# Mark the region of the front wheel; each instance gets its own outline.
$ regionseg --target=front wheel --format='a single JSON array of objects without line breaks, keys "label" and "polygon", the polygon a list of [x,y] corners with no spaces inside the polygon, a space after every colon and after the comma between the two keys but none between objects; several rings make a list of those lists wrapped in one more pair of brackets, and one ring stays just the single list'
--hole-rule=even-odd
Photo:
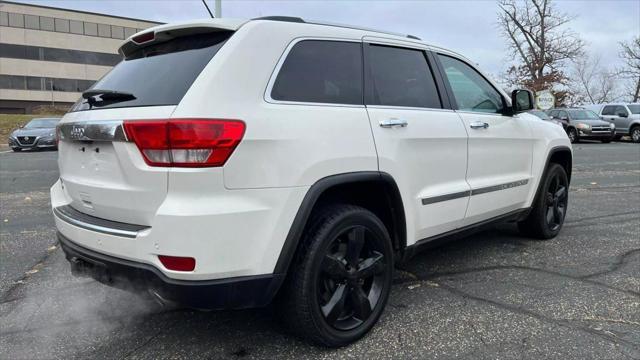
[{"label": "front wheel", "polygon": [[634,143],[640,143],[640,126],[634,126],[631,130],[630,132],[631,138]]},{"label": "front wheel", "polygon": [[310,221],[311,227],[307,229],[304,236],[283,291],[283,298],[280,304],[283,320],[298,334],[318,344],[333,347],[344,346],[362,337],[375,325],[383,311],[391,288],[393,268],[393,250],[388,232],[383,223],[371,212],[361,207],[349,205],[335,205],[323,209],[314,215]]},{"label": "front wheel", "polygon": [[542,180],[542,186],[533,203],[531,211],[527,218],[518,224],[520,231],[525,235],[544,240],[554,238],[559,232],[563,225],[567,210],[568,202],[569,183],[566,171],[560,164],[552,163],[546,172],[545,176]]},{"label": "front wheel", "polygon": [[569,128],[567,132],[568,136],[569,139],[571,143],[578,143],[579,141],[579,137],[576,129],[574,128]]}]

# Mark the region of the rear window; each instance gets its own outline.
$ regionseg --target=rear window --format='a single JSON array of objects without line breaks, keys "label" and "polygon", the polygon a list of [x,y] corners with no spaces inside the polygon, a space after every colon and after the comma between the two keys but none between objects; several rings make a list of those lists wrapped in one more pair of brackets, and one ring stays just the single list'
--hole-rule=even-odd
[{"label": "rear window", "polygon": [[[165,42],[148,46],[137,50],[130,54],[94,85],[91,89],[108,90],[129,93],[133,95],[136,99],[114,102],[97,102],[92,109],[148,106],[177,105],[195,80],[208,63],[219,50],[232,33],[228,32],[220,33],[218,32],[181,37]],[[82,99],[73,107],[72,111],[89,110],[90,107],[86,99]]]},{"label": "rear window", "polygon": [[368,57],[372,81],[372,94],[368,104],[377,105],[408,107],[441,108],[441,103],[434,79],[423,51],[418,50],[378,45],[370,45]]},{"label": "rear window", "polygon": [[282,66],[271,91],[271,98],[275,100],[299,102],[349,104],[363,104],[362,52],[360,43],[350,42],[315,40],[305,40],[299,42],[292,48]]}]

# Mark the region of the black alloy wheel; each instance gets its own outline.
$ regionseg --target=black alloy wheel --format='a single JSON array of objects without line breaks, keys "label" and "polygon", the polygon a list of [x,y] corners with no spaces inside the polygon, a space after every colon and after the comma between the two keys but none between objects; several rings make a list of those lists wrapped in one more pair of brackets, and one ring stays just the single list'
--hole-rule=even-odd
[{"label": "black alloy wheel", "polygon": [[553,174],[546,191],[546,219],[549,230],[555,232],[562,226],[565,217],[568,200],[567,191],[568,193],[568,186],[566,176],[560,176],[563,175],[557,172]]},{"label": "black alloy wheel", "polygon": [[359,206],[335,204],[315,211],[304,234],[277,303],[283,320],[295,334],[322,346],[339,347],[352,343],[366,334],[376,323],[384,310],[392,285],[394,253],[388,230],[382,221],[370,211]]},{"label": "black alloy wheel", "polygon": [[380,300],[381,294],[385,281],[385,261],[384,250],[380,240],[372,238],[376,236],[363,226],[354,226],[345,229],[334,238],[324,258],[318,280],[317,288],[318,300],[323,316],[328,324],[338,330],[352,330],[367,320]]},{"label": "black alloy wheel", "polygon": [[530,212],[526,218],[518,223],[518,227],[523,234],[535,238],[544,240],[553,238],[559,233],[562,227],[567,213],[569,192],[569,181],[566,170],[559,164],[555,163],[551,163],[547,169],[544,176],[541,180],[541,185],[532,205]]}]

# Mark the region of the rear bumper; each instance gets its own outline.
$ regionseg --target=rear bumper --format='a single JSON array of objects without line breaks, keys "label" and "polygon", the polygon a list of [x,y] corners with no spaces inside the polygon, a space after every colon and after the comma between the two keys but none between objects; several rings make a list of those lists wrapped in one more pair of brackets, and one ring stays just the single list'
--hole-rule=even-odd
[{"label": "rear bumper", "polygon": [[160,271],[151,265],[118,258],[96,252],[74,243],[63,235],[58,232],[58,239],[74,274],[78,276],[88,276],[110,286],[132,291],[149,291],[156,294],[166,300],[172,301],[188,307],[199,309],[239,309],[265,306],[272,300],[284,279],[284,275],[274,274],[241,277],[222,279],[193,281],[172,279],[167,277]]}]

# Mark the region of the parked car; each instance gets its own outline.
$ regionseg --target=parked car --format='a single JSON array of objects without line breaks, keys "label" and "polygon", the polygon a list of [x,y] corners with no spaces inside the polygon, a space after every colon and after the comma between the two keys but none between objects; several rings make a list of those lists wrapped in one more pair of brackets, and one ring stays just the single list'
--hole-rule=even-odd
[{"label": "parked car", "polygon": [[576,143],[584,139],[599,140],[605,143],[611,142],[615,134],[615,124],[604,121],[594,112],[588,109],[576,108],[568,108],[564,109],[552,109],[547,112],[553,118],[567,123],[566,131],[569,138],[572,143]]},{"label": "parked car", "polygon": [[640,143],[640,103],[613,103],[611,104],[589,105],[584,107],[595,112],[605,120],[614,123],[616,128],[616,140],[624,136],[630,136],[633,142]]},{"label": "parked car", "polygon": [[60,118],[34,118],[25,125],[16,130],[11,133],[8,139],[8,144],[14,152],[18,152],[25,149],[33,149],[56,148],[57,144],[55,134],[55,130]]},{"label": "parked car", "polygon": [[541,120],[548,121],[557,125],[562,126],[565,131],[568,125],[568,121],[562,121],[558,119],[555,119],[550,116],[545,112],[542,110],[531,110],[527,112],[529,113],[541,119]]},{"label": "parked car", "polygon": [[92,87],[64,118],[58,128],[60,180],[51,187],[51,201],[61,245],[74,273],[88,275],[108,284],[149,291],[164,301],[170,300],[196,309],[225,309],[264,306],[277,297],[277,307],[298,335],[327,346],[341,346],[359,339],[373,327],[383,311],[391,288],[394,265],[406,260],[421,247],[498,222],[517,222],[524,234],[541,239],[552,239],[561,230],[567,209],[572,159],[571,146],[562,128],[525,113],[533,107],[533,93],[517,89],[509,96],[477,69],[473,62],[454,52],[428,45],[414,37],[342,26],[308,22],[298,18],[274,17],[245,21],[221,19],[155,26],[125,40],[119,50],[125,58]]}]

